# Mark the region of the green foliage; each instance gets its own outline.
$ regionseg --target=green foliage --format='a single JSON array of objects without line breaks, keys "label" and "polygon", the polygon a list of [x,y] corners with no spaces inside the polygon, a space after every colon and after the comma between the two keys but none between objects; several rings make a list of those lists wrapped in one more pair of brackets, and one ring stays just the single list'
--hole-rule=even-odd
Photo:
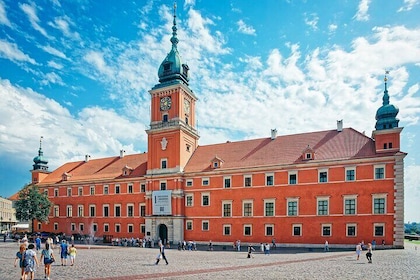
[{"label": "green foliage", "polygon": [[38,187],[33,185],[25,185],[19,193],[19,200],[17,200],[15,205],[16,209],[16,218],[21,221],[30,221],[37,220],[41,222],[45,222],[48,221],[48,217],[52,204],[49,200],[46,194],[40,192]]},{"label": "green foliage", "polygon": [[404,228],[405,228],[404,232],[407,234],[411,234],[415,235],[416,234],[420,235],[420,223],[412,222],[413,223],[408,223],[404,224]]}]

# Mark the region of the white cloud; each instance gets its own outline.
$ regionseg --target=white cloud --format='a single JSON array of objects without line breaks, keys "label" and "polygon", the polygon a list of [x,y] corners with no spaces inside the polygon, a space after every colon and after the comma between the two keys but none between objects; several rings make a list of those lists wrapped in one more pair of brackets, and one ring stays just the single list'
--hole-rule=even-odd
[{"label": "white cloud", "polygon": [[337,30],[338,26],[335,24],[332,24],[328,25],[328,28],[329,32],[335,32]]},{"label": "white cloud", "polygon": [[41,49],[50,54],[56,56],[60,58],[67,59],[68,59],[64,53],[58,50],[53,47],[52,47],[49,45],[45,46],[42,46]]},{"label": "white cloud", "polygon": [[251,26],[247,25],[243,20],[239,20],[237,23],[238,27],[238,32],[249,35],[256,35],[256,33],[255,29]]},{"label": "white cloud", "polygon": [[108,66],[104,58],[104,54],[100,52],[96,51],[89,51],[83,58],[83,59],[94,67],[99,73],[108,77],[112,77],[113,76],[113,72],[112,68]]},{"label": "white cloud", "polygon": [[41,85],[45,85],[54,84],[64,85],[64,83],[62,79],[57,73],[51,72],[43,75],[44,77],[45,78],[40,81]]},{"label": "white cloud", "polygon": [[73,32],[70,30],[70,26],[74,26],[74,24],[69,17],[65,16],[61,17],[59,17],[55,18],[53,23],[51,22],[47,23],[51,26],[61,31],[66,37],[71,38],[75,40],[80,40],[80,34],[77,32]]},{"label": "white cloud", "polygon": [[356,19],[358,21],[367,21],[369,20],[369,16],[368,12],[369,8],[370,0],[360,0],[358,7],[357,13],[355,14],[354,19]]},{"label": "white cloud", "polygon": [[19,4],[19,6],[21,9],[27,16],[33,28],[39,32],[44,36],[49,39],[52,39],[48,35],[45,29],[40,26],[39,23],[40,21],[37,15],[37,11],[35,6],[33,5],[35,4],[30,5],[26,4]]},{"label": "white cloud", "polygon": [[11,27],[11,24],[7,16],[4,2],[2,1],[0,1],[0,24],[1,24]]},{"label": "white cloud", "polygon": [[54,61],[48,61],[47,65],[52,68],[59,70],[63,69],[63,65],[58,63]]},{"label": "white cloud", "polygon": [[15,43],[11,43],[7,41],[3,40],[0,40],[0,57],[2,57],[10,60],[16,62],[28,62],[34,65],[37,64],[36,61],[26,54],[21,51]]},{"label": "white cloud", "polygon": [[399,8],[397,12],[404,12],[412,10],[414,6],[419,5],[420,1],[420,0],[404,0],[404,5],[400,8]]},{"label": "white cloud", "polygon": [[305,13],[304,16],[304,20],[306,25],[307,25],[313,30],[317,30],[318,28],[317,26],[319,19],[318,15],[314,13],[310,14],[309,15]]}]

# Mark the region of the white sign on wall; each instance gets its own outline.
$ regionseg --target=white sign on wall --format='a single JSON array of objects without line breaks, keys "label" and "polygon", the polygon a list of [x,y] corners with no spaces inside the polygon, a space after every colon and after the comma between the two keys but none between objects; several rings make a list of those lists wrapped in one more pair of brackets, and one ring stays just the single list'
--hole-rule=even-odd
[{"label": "white sign on wall", "polygon": [[165,190],[161,191],[153,191],[152,195],[153,203],[153,215],[172,215],[171,199],[171,195],[172,191],[170,190]]}]

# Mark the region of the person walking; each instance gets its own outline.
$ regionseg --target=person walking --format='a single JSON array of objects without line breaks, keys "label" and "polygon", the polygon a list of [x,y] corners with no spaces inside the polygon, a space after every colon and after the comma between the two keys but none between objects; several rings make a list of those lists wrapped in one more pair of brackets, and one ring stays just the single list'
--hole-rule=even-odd
[{"label": "person walking", "polygon": [[372,263],[372,244],[370,243],[368,243],[367,251],[366,255],[368,262],[368,263]]},{"label": "person walking", "polygon": [[251,244],[248,245],[248,249],[247,251],[248,253],[247,258],[254,258],[254,256],[252,254],[253,250],[254,252],[255,250],[251,245]]},{"label": "person walking", "polygon": [[326,239],[324,246],[324,251],[327,252],[329,251],[329,244],[327,240]]},{"label": "person walking", "polygon": [[29,244],[27,249],[24,254],[23,261],[24,269],[26,274],[24,279],[27,279],[28,275],[30,276],[30,280],[34,280],[35,270],[36,272],[36,267],[39,267],[39,262],[35,251],[34,250],[35,247],[34,244]]},{"label": "person walking", "polygon": [[16,253],[16,257],[14,263],[14,267],[18,266],[17,265],[18,260],[19,262],[19,266],[21,270],[20,275],[21,275],[20,279],[23,280],[25,279],[25,273],[24,269],[23,260],[26,249],[26,248],[25,244],[21,244],[19,247],[19,251]]},{"label": "person walking", "polygon": [[72,266],[74,265],[77,253],[77,249],[74,246],[74,244],[72,244],[69,250],[70,259],[71,265]]},{"label": "person walking", "polygon": [[61,244],[60,247],[61,264],[63,266],[67,265],[68,248],[68,246],[66,240],[63,239]]},{"label": "person walking", "polygon": [[45,245],[45,249],[42,250],[41,255],[40,261],[44,263],[44,270],[45,278],[48,280],[50,279],[51,270],[51,266],[52,264],[55,260],[53,253],[53,251],[51,248],[50,244],[47,242]]},{"label": "person walking", "polygon": [[270,255],[270,246],[267,242],[264,247],[264,251],[265,255]]},{"label": "person walking", "polygon": [[37,236],[35,240],[36,246],[36,251],[39,251],[41,248],[41,240],[40,236]]},{"label": "person walking", "polygon": [[359,260],[361,254],[362,248],[361,243],[358,243],[356,246],[356,250],[357,260]]},{"label": "person walking", "polygon": [[160,253],[157,258],[155,265],[159,265],[158,264],[160,260],[160,259],[164,259],[166,263],[167,266],[168,264],[168,262],[165,255],[165,247],[161,241],[159,241],[159,247]]}]

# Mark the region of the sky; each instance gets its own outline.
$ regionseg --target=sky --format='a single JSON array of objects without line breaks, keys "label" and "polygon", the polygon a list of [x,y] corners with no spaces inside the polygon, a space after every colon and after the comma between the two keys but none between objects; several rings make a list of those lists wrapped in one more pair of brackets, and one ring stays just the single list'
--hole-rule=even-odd
[{"label": "sky", "polygon": [[[420,150],[415,144],[419,144],[420,92],[420,0],[330,0],[322,1],[292,0],[184,0],[178,0],[176,11],[179,43],[178,48],[184,62],[189,65],[190,87],[199,99],[196,106],[197,126],[200,136],[199,145],[268,137],[275,127],[280,135],[335,129],[337,120],[343,120],[344,127],[351,127],[370,136],[374,130],[376,110],[382,105],[385,71],[389,71],[388,82],[390,102],[399,108],[400,127],[404,127],[401,136],[401,150],[408,153],[405,159],[405,222],[420,222]],[[30,182],[33,159],[37,155],[41,136],[43,151],[51,171],[68,161],[81,161],[87,153],[93,158],[117,156],[122,148],[129,154],[147,151],[147,135],[145,131],[150,125],[150,90],[158,81],[157,69],[171,48],[173,0],[112,1],[108,0],[0,0],[0,196],[9,197]]]}]

